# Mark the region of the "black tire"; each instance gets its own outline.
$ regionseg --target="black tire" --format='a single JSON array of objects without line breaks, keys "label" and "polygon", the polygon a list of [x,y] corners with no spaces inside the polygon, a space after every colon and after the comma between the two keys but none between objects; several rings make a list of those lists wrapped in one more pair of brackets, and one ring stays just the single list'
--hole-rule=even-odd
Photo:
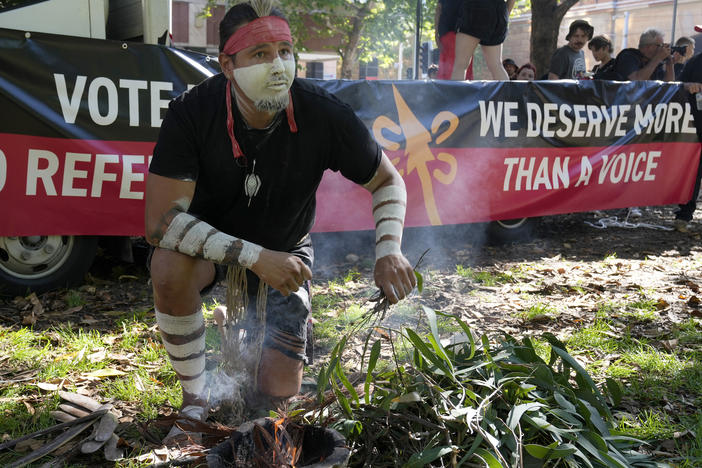
[{"label": "black tire", "polygon": [[520,242],[530,240],[534,233],[535,228],[538,222],[538,218],[520,218],[516,219],[493,221],[489,223],[487,228],[488,238],[492,243],[503,243]]},{"label": "black tire", "polygon": [[73,286],[82,282],[94,259],[97,250],[98,238],[90,236],[27,236],[23,237],[0,237],[0,295],[5,296],[25,295],[31,291],[39,293],[53,289]]}]

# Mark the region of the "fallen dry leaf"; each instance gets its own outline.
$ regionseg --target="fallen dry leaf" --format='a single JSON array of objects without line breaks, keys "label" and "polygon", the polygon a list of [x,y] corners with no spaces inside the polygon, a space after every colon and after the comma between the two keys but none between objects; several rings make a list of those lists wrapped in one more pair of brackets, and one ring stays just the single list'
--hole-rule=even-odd
[{"label": "fallen dry leaf", "polygon": [[35,385],[42,390],[49,391],[55,391],[59,390],[60,386],[58,384],[46,382],[39,382]]},{"label": "fallen dry leaf", "polygon": [[118,376],[125,375],[125,372],[112,368],[102,368],[104,369],[99,369],[95,371],[90,372],[81,374],[81,377],[91,379],[101,379],[105,378]]},{"label": "fallen dry leaf", "polygon": [[32,304],[32,314],[37,316],[42,314],[44,310],[40,300],[38,298],[35,293],[31,293],[28,297],[29,302]]},{"label": "fallen dry leaf", "polygon": [[28,401],[24,400],[23,403],[25,406],[27,410],[27,411],[30,415],[34,415],[35,414],[35,410],[34,408]]},{"label": "fallen dry leaf", "polygon": [[28,315],[27,315],[22,318],[22,325],[35,325],[37,321],[37,317],[36,316],[33,312]]}]

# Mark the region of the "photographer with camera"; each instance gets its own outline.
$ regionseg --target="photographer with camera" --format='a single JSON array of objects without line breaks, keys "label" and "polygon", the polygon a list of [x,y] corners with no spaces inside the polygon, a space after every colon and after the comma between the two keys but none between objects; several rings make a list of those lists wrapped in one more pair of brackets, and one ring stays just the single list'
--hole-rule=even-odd
[{"label": "photographer with camera", "polygon": [[671,49],[673,53],[673,57],[674,69],[676,81],[681,81],[680,76],[686,62],[693,57],[695,50],[695,43],[691,38],[683,36],[677,39],[674,46]]},{"label": "photographer with camera", "polygon": [[670,45],[665,43],[663,34],[659,29],[649,28],[641,34],[638,49],[630,48],[621,51],[618,55],[615,62],[614,71],[620,80],[636,81],[641,80],[651,80],[674,81],[675,77],[672,56],[672,51]]}]

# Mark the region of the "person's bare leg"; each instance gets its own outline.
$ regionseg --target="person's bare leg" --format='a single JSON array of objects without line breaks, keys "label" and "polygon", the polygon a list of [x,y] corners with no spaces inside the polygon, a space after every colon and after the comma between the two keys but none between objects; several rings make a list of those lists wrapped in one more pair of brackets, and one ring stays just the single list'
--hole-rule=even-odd
[{"label": "person's bare leg", "polygon": [[469,64],[472,59],[475,50],[480,41],[478,38],[459,32],[460,33],[456,33],[455,51],[454,64],[450,80],[461,81],[465,80],[465,74]]},{"label": "person's bare leg", "polygon": [[164,345],[168,353],[172,366],[179,378],[183,391],[183,408],[190,405],[206,406],[203,396],[205,377],[205,327],[201,307],[200,291],[214,280],[215,271],[212,263],[175,252],[156,248],[153,254],[150,266],[156,315]]},{"label": "person's bare leg", "polygon": [[502,61],[502,44],[494,46],[485,46],[481,45],[481,49],[487,65],[494,80],[509,80],[509,76],[504,68]]},{"label": "person's bare leg", "polygon": [[303,361],[291,358],[276,349],[263,347],[259,368],[258,379],[258,388],[260,392],[266,395],[274,397],[289,397],[298,393],[300,389],[303,373]]}]

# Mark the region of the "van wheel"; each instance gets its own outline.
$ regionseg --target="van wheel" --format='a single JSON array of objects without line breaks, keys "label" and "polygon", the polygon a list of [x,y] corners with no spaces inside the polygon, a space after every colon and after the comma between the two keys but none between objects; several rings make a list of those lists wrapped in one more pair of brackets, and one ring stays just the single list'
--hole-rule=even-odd
[{"label": "van wheel", "polygon": [[31,291],[39,293],[56,288],[73,286],[81,282],[93,262],[97,249],[98,237],[86,236],[55,236],[0,237],[0,295],[8,296],[25,295]]},{"label": "van wheel", "polygon": [[519,218],[517,219],[503,220],[493,221],[489,223],[487,228],[488,238],[491,242],[498,243],[506,243],[524,241],[531,239],[539,218]]}]

